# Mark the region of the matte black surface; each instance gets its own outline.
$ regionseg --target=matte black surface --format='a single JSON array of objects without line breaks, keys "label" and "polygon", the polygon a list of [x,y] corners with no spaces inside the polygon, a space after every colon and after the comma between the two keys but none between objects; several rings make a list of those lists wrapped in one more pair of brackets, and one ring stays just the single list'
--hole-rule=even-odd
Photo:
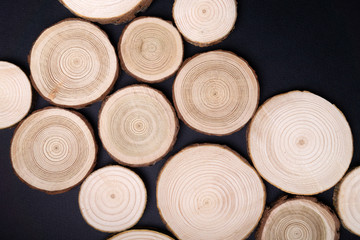
[{"label": "matte black surface", "polygon": [[[259,78],[260,88],[260,105],[269,97],[291,90],[308,90],[327,99],[342,110],[350,124],[354,138],[354,156],[350,168],[360,165],[359,153],[360,117],[360,2],[356,0],[239,0],[238,17],[235,28],[228,38],[221,43],[207,48],[201,48],[185,43],[185,59],[197,53],[217,49],[229,50],[246,59],[255,70]],[[14,129],[0,130],[0,220],[0,239],[105,239],[112,235],[94,230],[84,222],[78,207],[78,199],[79,186],[65,193],[52,196],[30,188],[19,180],[13,172],[9,155],[10,142]],[[27,57],[35,40],[44,29],[65,18],[74,16],[56,0],[0,0],[0,60],[10,61],[21,67],[30,76]],[[154,228],[171,235],[162,222],[157,211],[155,194],[157,174],[167,159],[184,147],[194,143],[208,142],[225,144],[237,151],[251,162],[246,151],[245,129],[226,137],[207,136],[193,131],[181,122],[177,141],[172,151],[162,160],[153,166],[133,169],[144,179],[148,193],[148,202],[145,213],[136,227]],[[78,111],[88,118],[96,132],[99,151],[96,169],[115,163],[104,150],[97,134],[97,116],[101,103],[99,102]],[[173,1],[165,0],[155,0],[148,10],[138,15],[162,17],[167,20],[172,20],[171,14]],[[99,25],[108,33],[113,45],[117,46],[118,39],[125,24],[119,25]],[[164,92],[167,97],[172,100],[171,89],[174,77],[152,86]],[[267,189],[267,205],[285,193],[265,182]],[[138,82],[122,72],[112,92],[127,85]],[[333,188],[316,196],[319,200],[332,207]],[[35,92],[34,106],[33,111],[50,105]],[[360,239],[342,227],[340,233],[341,239]],[[253,233],[248,239],[254,239]]]}]

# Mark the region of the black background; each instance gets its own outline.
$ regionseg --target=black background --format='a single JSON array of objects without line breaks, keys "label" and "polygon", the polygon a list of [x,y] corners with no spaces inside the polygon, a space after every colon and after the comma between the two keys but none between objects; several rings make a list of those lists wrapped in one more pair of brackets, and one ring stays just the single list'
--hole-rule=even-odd
[{"label": "black background", "polygon": [[[354,138],[354,155],[350,168],[360,165],[359,153],[360,119],[360,2],[356,0],[239,0],[237,22],[234,30],[226,40],[212,47],[201,48],[185,43],[185,59],[197,53],[217,49],[229,50],[246,59],[255,70],[259,78],[260,88],[260,105],[268,98],[277,94],[296,89],[308,90],[327,99],[343,111],[351,127]],[[0,239],[105,239],[112,235],[94,230],[84,222],[78,207],[78,199],[79,186],[65,193],[57,195],[49,195],[30,188],[19,180],[13,172],[9,155],[10,143],[14,128],[0,130]],[[9,61],[21,67],[30,76],[27,56],[35,40],[44,29],[67,17],[74,16],[56,0],[0,0],[0,60]],[[177,141],[172,151],[154,166],[134,169],[144,180],[148,193],[148,203],[142,219],[135,227],[154,228],[170,235],[160,218],[156,206],[155,190],[158,172],[169,157],[184,147],[193,143],[206,142],[226,144],[248,159],[245,136],[246,126],[240,131],[226,137],[207,136],[193,131],[181,122]],[[172,20],[171,12],[173,1],[165,0],[154,0],[148,10],[138,15],[162,17],[167,20]],[[101,103],[97,102],[79,111],[90,121],[94,129],[97,129],[97,116]],[[118,39],[125,24],[119,25],[100,25],[108,34],[113,45],[117,46]],[[96,132],[99,147],[98,160],[95,169],[115,163],[104,150]],[[285,194],[265,181],[267,192],[267,205]],[[174,77],[162,82],[151,86],[164,92],[168,98],[172,99],[171,89]],[[127,85],[138,82],[122,72],[112,92]],[[332,207],[333,188],[316,196],[319,200]],[[35,98],[33,111],[50,105],[34,91]],[[339,231],[341,239],[360,239],[343,228]],[[254,239],[254,233],[248,238]]]}]

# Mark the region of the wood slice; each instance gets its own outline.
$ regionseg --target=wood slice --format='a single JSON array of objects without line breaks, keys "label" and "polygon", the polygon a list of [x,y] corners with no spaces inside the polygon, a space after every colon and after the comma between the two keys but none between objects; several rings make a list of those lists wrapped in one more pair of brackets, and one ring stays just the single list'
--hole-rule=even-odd
[{"label": "wood slice", "polygon": [[80,189],[79,198],[79,206],[82,214],[86,222],[95,229],[105,232],[117,232],[125,230],[135,225],[140,219],[145,209],[147,195],[145,185],[139,176],[129,169],[119,166],[107,166],[94,172],[85,180]]},{"label": "wood slice", "polygon": [[273,207],[265,211],[255,238],[261,240],[276,239],[299,240],[335,240],[339,239],[339,233],[340,223],[336,216],[331,210],[330,208],[320,203],[314,198],[304,197],[300,197],[292,199],[288,199],[285,197],[277,201]]},{"label": "wood slice", "polygon": [[286,192],[295,194],[310,195],[322,192],[334,186],[343,176],[347,170],[351,161],[353,153],[353,141],[350,128],[343,114],[336,107],[326,100],[310,92],[293,91],[278,95],[268,100],[261,106],[249,125],[248,134],[248,151],[257,170],[267,181]]},{"label": "wood slice", "polygon": [[347,174],[336,188],[334,192],[334,205],[341,220],[343,224],[348,230],[357,235],[360,236],[360,167],[358,167]]},{"label": "wood slice", "polygon": [[211,135],[227,135],[237,131],[248,122],[257,108],[259,95],[259,87],[256,75],[247,62],[230,52],[218,50],[200,54],[195,56],[184,63],[177,75],[173,87],[173,97],[175,106],[181,119],[188,125],[194,129],[203,133]]},{"label": "wood slice", "polygon": [[12,165],[19,178],[32,187],[53,194],[64,192],[81,182],[91,171],[95,165],[97,150],[93,132],[90,125],[82,115],[75,112],[53,107],[49,107],[41,110],[36,111],[24,120],[16,129],[11,144],[11,155]]},{"label": "wood slice", "polygon": [[3,61],[0,61],[0,79],[1,83],[0,92],[0,129],[11,127],[17,123],[26,116],[29,111],[31,107],[32,99],[32,94],[31,85],[29,80],[23,71],[17,66],[11,63]]},{"label": "wood slice", "polygon": [[113,23],[118,24],[128,21],[134,18],[136,13],[141,11],[145,11],[148,7],[151,4],[152,0],[114,0],[110,1],[88,0],[59,0],[62,4],[74,14],[80,17],[103,24]]},{"label": "wood slice", "polygon": [[243,239],[247,237],[258,223],[264,209],[266,194],[262,181],[255,170],[239,155],[227,147],[213,144],[203,144],[188,147],[173,156],[165,165],[159,175],[157,186],[157,203],[159,211],[164,221],[172,232],[180,239]]},{"label": "wood slice", "polygon": [[155,231],[144,229],[139,229],[135,230],[129,230],[118,234],[108,239],[111,240],[172,240],[174,239],[166,235]]},{"label": "wood slice", "polygon": [[119,70],[116,53],[107,36],[102,30],[95,25],[86,21],[77,19],[66,19],[45,30],[36,41],[31,51],[29,59],[32,78],[32,82],[36,90],[47,100],[56,105],[68,107],[80,108],[99,100],[103,99],[111,89],[117,78]]},{"label": "wood slice", "polygon": [[139,17],[130,23],[124,30],[119,41],[119,55],[123,69],[130,75],[141,81],[152,83],[163,81],[175,73],[181,65],[183,57],[183,45],[181,37],[179,33],[172,23],[155,17]]},{"label": "wood slice", "polygon": [[103,104],[99,116],[99,134],[105,149],[117,161],[122,164],[139,167],[153,164],[167,154],[175,142],[178,129],[178,122],[175,112],[170,103],[161,92],[145,85],[133,85],[119,90],[108,98]]},{"label": "wood slice", "polygon": [[198,1],[190,0],[175,0],[173,7],[173,16],[176,26],[187,41],[194,45],[202,47],[206,47],[220,42],[226,38],[234,27],[237,16],[237,4],[236,0],[196,0]]}]

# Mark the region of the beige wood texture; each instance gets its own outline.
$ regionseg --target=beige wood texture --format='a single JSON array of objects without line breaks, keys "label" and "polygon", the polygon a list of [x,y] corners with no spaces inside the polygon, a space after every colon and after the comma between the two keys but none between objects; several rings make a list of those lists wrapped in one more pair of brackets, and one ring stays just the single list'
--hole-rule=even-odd
[{"label": "beige wood texture", "polygon": [[264,209],[266,194],[264,185],[257,173],[242,157],[227,147],[214,144],[204,144],[200,145],[193,145],[184,149],[168,160],[159,175],[157,186],[157,203],[160,214],[170,230],[180,239],[208,240],[215,239],[243,239],[247,237],[259,222]]},{"label": "beige wood texture", "polygon": [[173,97],[175,106],[181,119],[188,125],[194,129],[203,133],[211,135],[227,135],[239,130],[247,123],[254,113],[258,105],[259,91],[259,86],[256,75],[246,61],[231,52],[218,50],[204,53],[195,56],[185,61],[177,75],[173,87]]},{"label": "beige wood texture", "polygon": [[32,92],[31,85],[29,80],[23,71],[17,66],[11,63],[3,61],[0,61],[0,116],[0,129],[2,129],[10,127],[17,123],[26,116],[29,111],[31,107],[32,101]]},{"label": "beige wood texture", "polygon": [[356,235],[360,236],[360,167],[357,167],[348,173],[342,180],[337,187],[334,192],[334,205],[341,220],[343,225],[350,231]]},{"label": "beige wood texture", "polygon": [[133,85],[119,90],[112,95],[103,103],[99,116],[99,134],[105,148],[113,158],[122,164],[133,166],[144,166],[153,164],[164,156],[172,147],[175,142],[178,129],[178,121],[174,110],[170,103],[161,92],[145,85]]},{"label": "beige wood texture", "polygon": [[286,199],[286,197],[277,201],[273,207],[265,211],[264,215],[256,235],[256,240],[282,239],[291,240],[335,240],[339,239],[339,233],[340,223],[336,216],[330,209],[330,208],[320,203],[314,198],[304,197],[300,197],[292,199]]},{"label": "beige wood texture", "polygon": [[204,47],[219,43],[229,35],[235,24],[237,16],[237,4],[236,0],[175,0],[173,7],[173,16],[176,26],[187,41],[197,46]]},{"label": "beige wood texture", "polygon": [[103,99],[111,89],[117,79],[119,68],[116,53],[107,36],[100,28],[93,24],[83,20],[77,19],[66,19],[45,30],[38,38],[34,44],[29,59],[32,78],[32,82],[36,90],[47,100],[56,105],[68,107],[80,108],[99,100]]},{"label": "beige wood texture", "polygon": [[94,172],[85,180],[81,186],[79,196],[79,206],[82,214],[86,222],[95,229],[105,232],[117,232],[125,230],[135,225],[140,219],[145,209],[147,196],[145,185],[139,176],[132,171],[124,167],[113,165],[115,166],[109,166],[99,169]]},{"label": "beige wood texture", "polygon": [[108,239],[111,240],[172,240],[174,239],[166,235],[152,230],[142,229],[138,229],[134,230],[129,230],[118,234]]},{"label": "beige wood texture", "polygon": [[14,134],[11,144],[11,157],[12,165],[19,178],[32,187],[50,193],[60,193],[68,190],[82,181],[91,171],[95,165],[97,149],[93,132],[89,124],[81,114],[75,112],[58,108],[51,107],[36,111],[19,124]]},{"label": "beige wood texture", "polygon": [[334,186],[343,176],[349,167],[353,154],[353,141],[350,127],[342,113],[332,104],[323,98],[306,91],[292,91],[287,93],[278,95],[267,100],[259,109],[250,123],[248,130],[248,151],[257,170],[267,181],[286,192],[304,195],[310,195],[322,192]]},{"label": "beige wood texture", "polygon": [[152,83],[163,81],[175,73],[181,65],[183,57],[183,46],[182,39],[179,33],[172,23],[155,17],[139,17],[125,27],[119,41],[119,55],[122,68],[129,74],[141,81]]},{"label": "beige wood texture", "polygon": [[113,23],[116,24],[122,23],[130,20],[134,18],[136,13],[146,10],[150,4],[151,4],[152,0],[58,0],[74,14],[80,17],[103,24]]}]

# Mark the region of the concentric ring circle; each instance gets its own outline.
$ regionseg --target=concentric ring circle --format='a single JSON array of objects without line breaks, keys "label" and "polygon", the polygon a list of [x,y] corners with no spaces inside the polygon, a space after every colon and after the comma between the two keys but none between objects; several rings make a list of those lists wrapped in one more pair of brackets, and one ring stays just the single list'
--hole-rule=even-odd
[{"label": "concentric ring circle", "polygon": [[0,87],[0,129],[2,129],[10,127],[17,123],[26,116],[30,109],[32,101],[32,91],[29,79],[19,67],[11,63],[3,61],[0,61],[0,78],[1,82]]},{"label": "concentric ring circle", "polygon": [[152,164],[163,157],[170,149],[174,144],[178,130],[178,121],[176,117],[175,112],[170,103],[162,93],[145,85],[133,85],[119,90],[108,98],[103,104],[99,116],[99,134],[105,148],[114,159],[123,164],[134,166],[143,166]]},{"label": "concentric ring circle", "polygon": [[175,73],[181,65],[183,57],[183,45],[181,37],[178,31],[170,22],[154,17],[139,17],[126,26],[119,40],[119,55],[123,69],[139,80],[151,83],[163,81]]},{"label": "concentric ring circle", "polygon": [[336,240],[340,238],[338,233],[340,225],[336,215],[331,212],[330,208],[317,202],[315,198],[297,197],[299,198],[290,199],[282,198],[276,202],[274,206],[265,212],[258,231],[255,238],[260,240],[277,239],[300,240],[305,239],[320,240],[327,239]]},{"label": "concentric ring circle", "polygon": [[347,170],[351,161],[353,153],[353,141],[350,128],[343,114],[333,105],[326,100],[309,92],[294,91],[276,96],[266,101],[258,110],[251,122],[248,133],[248,149],[255,167],[264,178],[272,184],[286,192],[304,195],[310,195],[322,192],[334,186],[343,176]]},{"label": "concentric ring circle", "polygon": [[19,125],[14,134],[11,145],[11,158],[13,167],[17,175],[24,181],[32,187],[51,193],[58,193],[63,192],[73,187],[82,181],[91,171],[95,164],[97,149],[92,129],[83,116],[78,113],[58,108],[51,107],[34,112]]},{"label": "concentric ring circle", "polygon": [[94,172],[85,180],[80,189],[79,198],[79,207],[84,218],[88,224],[98,230],[105,232],[117,232],[125,230],[136,224],[140,219],[145,209],[147,195],[145,185],[139,176],[129,169],[116,165],[102,168]]},{"label": "concentric ring circle", "polygon": [[347,174],[343,179],[334,192],[334,204],[341,220],[343,224],[348,230],[357,235],[360,236],[360,167],[357,167]]},{"label": "concentric ring circle", "polygon": [[101,99],[106,96],[117,79],[119,68],[116,53],[107,36],[102,30],[95,25],[83,20],[73,19],[66,19],[45,30],[37,39],[31,51],[30,58],[30,66],[32,77],[32,81],[35,88],[45,99],[59,106],[72,107],[80,108]]},{"label": "concentric ring circle", "polygon": [[265,187],[256,172],[241,156],[224,146],[212,144],[203,144],[201,145],[193,145],[184,149],[172,157],[163,168],[159,176],[157,186],[157,202],[159,211],[163,219],[171,231],[180,239],[245,239],[257,224],[263,211],[265,203]]},{"label": "concentric ring circle", "polygon": [[152,2],[152,0],[108,0],[104,1],[94,0],[58,0],[73,13],[78,16],[89,20],[98,22],[102,24],[114,23],[117,24],[128,21],[134,18],[135,14],[146,9]]},{"label": "concentric ring circle", "polygon": [[257,107],[259,95],[259,87],[256,75],[247,62],[231,52],[217,50],[196,55],[185,62],[177,74],[173,87],[173,97],[175,106],[181,119],[191,127],[200,132],[211,135],[227,135],[239,130],[247,123],[254,113]]},{"label": "concentric ring circle", "polygon": [[235,0],[196,0],[198,1],[190,0],[175,0],[173,7],[173,17],[177,27],[186,40],[195,45],[203,47],[215,44],[226,38],[234,27],[237,16],[237,4]]},{"label": "concentric ring circle", "polygon": [[173,240],[173,238],[159,232],[153,231],[154,230],[141,229],[138,229],[134,230],[129,230],[118,234],[108,239],[109,240],[140,240],[138,239],[145,240]]}]

